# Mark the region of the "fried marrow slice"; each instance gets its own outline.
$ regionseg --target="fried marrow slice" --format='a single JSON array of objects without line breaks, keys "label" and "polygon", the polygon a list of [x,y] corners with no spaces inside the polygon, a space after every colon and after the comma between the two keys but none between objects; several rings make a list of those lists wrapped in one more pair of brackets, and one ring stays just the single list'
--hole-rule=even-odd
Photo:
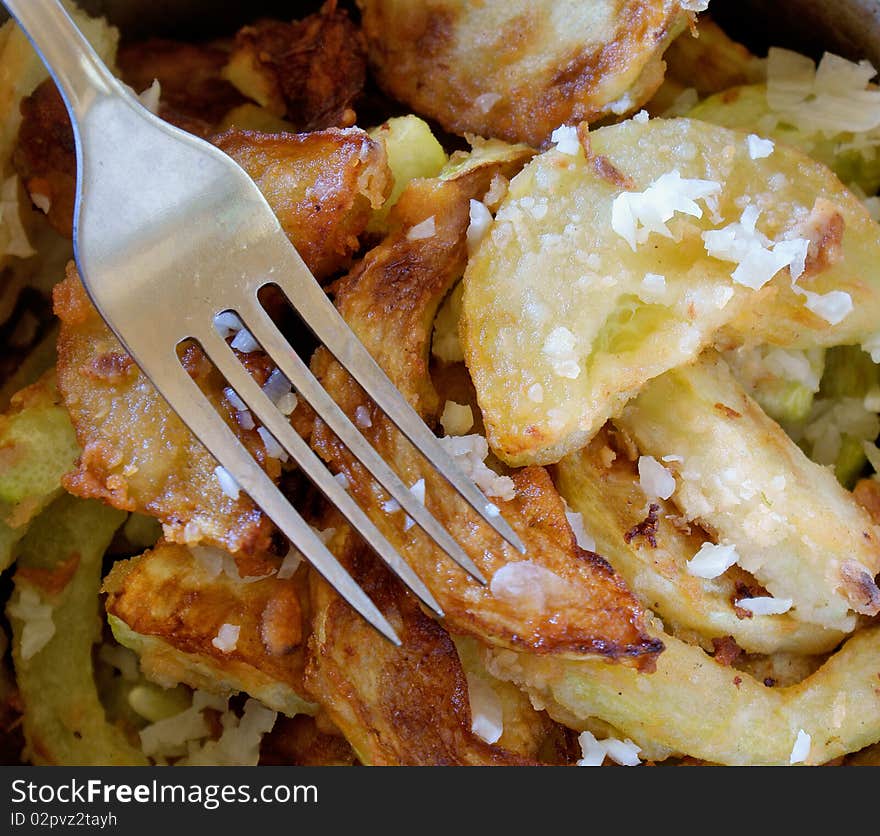
[{"label": "fried marrow slice", "polygon": [[856,614],[875,615],[880,611],[880,592],[873,578],[880,572],[880,533],[867,513],[839,483],[831,471],[811,461],[791,439],[738,385],[724,361],[712,352],[694,364],[671,371],[649,383],[616,420],[634,438],[643,454],[659,458],[670,453],[683,459],[668,463],[677,480],[673,500],[689,520],[695,520],[721,542],[735,545],[739,563],[775,597],[793,600],[792,615],[798,620],[848,632],[856,626]]},{"label": "fried marrow slice", "polygon": [[[123,513],[98,503],[62,496],[35,521],[21,546],[15,578],[15,590],[6,610],[13,626],[13,658],[23,711],[23,724],[28,760],[37,765],[145,765],[147,761],[140,749],[130,743],[120,729],[108,722],[97,692],[91,650],[99,633],[99,590],[103,555],[113,535],[125,518]],[[35,628],[36,611],[48,608],[53,628],[48,641],[33,643],[28,633]]]},{"label": "fried marrow slice", "polygon": [[[75,429],[82,451],[74,469],[63,477],[63,486],[71,493],[86,498],[98,498],[122,509],[157,517],[163,524],[166,537],[175,541],[194,543],[202,541],[226,547],[230,551],[263,552],[271,546],[273,526],[244,494],[235,499],[224,492],[215,473],[216,462],[173,412],[126,353],[92,305],[71,262],[65,279],[54,291],[55,310],[62,323],[58,344],[58,384]],[[193,346],[184,357],[185,365],[245,445],[277,480],[281,463],[266,456],[265,447],[254,429],[243,430],[235,418],[236,411],[224,392],[224,381]],[[264,355],[250,354],[245,358],[253,374],[263,384],[272,370]]]},{"label": "fried marrow slice", "polygon": [[861,628],[814,673],[795,685],[773,688],[711,658],[701,649],[663,634],[665,649],[653,674],[647,675],[598,660],[555,660],[531,654],[489,649],[488,670],[523,687],[553,715],[575,726],[600,718],[643,747],[661,747],[714,765],[789,765],[800,730],[811,736],[805,764],[820,765],[880,741],[880,689],[877,685],[877,658],[880,651],[880,626]]},{"label": "fried marrow slice", "polygon": [[[266,579],[241,581],[222,572],[214,576],[186,547],[164,543],[138,557],[115,563],[103,584],[109,622],[118,642],[138,654],[143,672],[149,679],[167,687],[182,682],[193,688],[224,696],[243,691],[275,710],[291,716],[301,712],[314,713],[316,707],[302,696],[303,634],[303,615],[296,581],[274,577],[274,565],[268,561]],[[224,624],[239,628],[233,649],[219,648],[215,642]]]},{"label": "fried marrow slice", "polygon": [[[778,146],[768,158],[751,159],[747,134],[688,119],[632,120],[588,134],[587,152],[552,149],[537,157],[512,180],[494,223],[466,267],[461,328],[465,359],[478,393],[492,450],[509,465],[550,463],[583,446],[652,377],[694,359],[706,345],[777,344],[792,347],[859,342],[878,329],[880,231],[861,202],[825,167],[795,150]],[[722,229],[734,235],[746,208],[760,211],[757,228],[775,247],[790,247],[789,237],[809,242],[805,269],[793,289],[788,267],[781,267],[768,284],[747,286],[751,276],[732,281],[736,263],[709,255],[702,233]],[[626,192],[647,193],[643,235],[631,247],[625,223],[613,220],[615,200]],[[806,307],[804,292],[849,294],[853,309],[834,325]],[[690,187],[718,191],[688,209],[701,215],[675,214],[670,206],[679,199],[676,172]],[[677,198],[658,197],[668,185]],[[655,220],[668,210],[667,228]]]},{"label": "fried marrow slice", "polygon": [[457,0],[358,0],[371,67],[382,89],[418,113],[434,119],[448,131],[459,134],[472,133],[540,147],[560,124],[596,120],[637,110],[653,94],[663,79],[663,51],[694,17],[677,2],[646,2],[635,0],[582,3],[571,0],[549,3],[517,1],[478,4]]},{"label": "fried marrow slice", "polygon": [[12,563],[14,546],[24,536],[31,521],[60,495],[62,477],[70,470],[79,454],[79,449],[67,410],[62,406],[53,368],[36,382],[14,395],[8,411],[0,416],[0,571]]},{"label": "fried marrow slice", "polygon": [[276,20],[261,20],[238,31],[223,75],[245,95],[278,117],[283,117],[301,131],[312,131],[334,126],[349,127],[356,123],[356,115],[352,106],[361,93],[366,79],[366,52],[363,35],[344,9],[338,9],[336,0],[327,0],[319,11],[300,20],[289,23]]},{"label": "fried marrow slice", "polygon": [[363,765],[535,765],[536,760],[484,741],[472,732],[467,679],[454,643],[442,627],[422,612],[417,602],[344,524],[330,523],[336,532],[328,545],[391,623],[403,643],[399,648],[386,641],[314,572],[310,574],[314,617],[306,681],[332,721],[342,730]]},{"label": "fried marrow slice", "polygon": [[374,210],[380,208],[391,191],[392,182],[384,147],[361,130],[354,129],[333,129],[300,134],[271,134],[248,131],[231,130],[213,138],[214,144],[238,162],[256,183],[270,204],[285,232],[317,278],[324,279],[349,265],[352,254],[359,248],[359,237],[365,230]]},{"label": "fried marrow slice", "polygon": [[[351,419],[366,410],[371,421],[358,421],[365,436],[409,485],[425,479],[427,508],[454,536],[489,579],[504,567],[525,559],[530,563],[512,572],[530,570],[549,583],[547,601],[523,606],[502,599],[471,579],[432,544],[417,527],[407,528],[403,514],[384,511],[388,498],[321,420],[316,420],[310,443],[335,473],[345,474],[351,493],[390,542],[401,551],[430,588],[443,609],[448,629],[501,645],[531,649],[539,653],[571,655],[598,654],[648,668],[661,647],[656,641],[644,642],[642,608],[602,558],[577,547],[560,498],[545,470],[533,467],[513,474],[515,497],[496,504],[527,546],[527,558],[507,546],[488,527],[474,524],[472,513],[393,427],[329,353],[321,349],[313,356],[312,371]],[[471,167],[463,160],[450,161],[455,173],[432,180],[413,180],[388,216],[392,233],[337,285],[336,302],[340,312],[409,402],[431,424],[436,420],[439,403],[428,372],[433,319],[446,293],[459,277],[466,263],[470,202],[482,198],[496,173],[510,171],[512,163],[495,164],[484,147]],[[432,236],[410,238],[409,231],[430,217],[434,219]]]},{"label": "fried marrow slice", "polygon": [[596,540],[596,548],[625,580],[630,589],[658,615],[674,636],[694,638],[705,648],[712,649],[712,640],[731,638],[744,652],[762,654],[788,653],[817,654],[833,650],[845,637],[843,632],[801,622],[789,613],[773,617],[750,617],[734,603],[756,584],[754,578],[736,564],[718,578],[704,579],[688,573],[686,565],[709,538],[696,524],[686,524],[679,509],[669,501],[653,498],[648,502],[639,480],[636,457],[630,458],[613,428],[607,425],[584,449],[567,455],[553,469],[554,482],[571,508],[582,515],[587,531]]}]

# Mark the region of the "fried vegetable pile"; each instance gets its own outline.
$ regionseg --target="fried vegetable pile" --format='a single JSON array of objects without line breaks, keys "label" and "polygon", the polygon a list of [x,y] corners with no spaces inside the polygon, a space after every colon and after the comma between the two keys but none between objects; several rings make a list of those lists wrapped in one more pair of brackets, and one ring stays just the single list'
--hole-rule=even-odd
[{"label": "fried vegetable pile", "polygon": [[765,59],[732,40],[694,2],[467,3],[450,0],[331,0],[295,20],[255,19],[220,42],[127,41],[107,22],[75,12],[101,53],[148,108],[232,156],[259,185],[288,236],[348,324],[422,419],[525,544],[520,553],[482,523],[274,292],[261,301],[328,394],[480,569],[485,585],[466,574],[395,503],[240,325],[222,324],[239,361],[434,595],[444,615],[429,612],[286,457],[196,344],[182,344],[178,358],[210,403],[401,636],[398,648],[369,626],[230,481],[139,370],[89,301],[71,256],[76,160],[71,127],[60,96],[12,22],[0,29],[0,109],[8,115],[0,142],[0,258],[5,282],[0,323],[11,356],[0,399],[0,568],[7,576],[0,644],[0,722],[10,760],[38,765],[760,765],[877,763],[880,746],[880,447],[880,175],[880,96],[871,67],[827,55],[819,61],[774,48]]}]

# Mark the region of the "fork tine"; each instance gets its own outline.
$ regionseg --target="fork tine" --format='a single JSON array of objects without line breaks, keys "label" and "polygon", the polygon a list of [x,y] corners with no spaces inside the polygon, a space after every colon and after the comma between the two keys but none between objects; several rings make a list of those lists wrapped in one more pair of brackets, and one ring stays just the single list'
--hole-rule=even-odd
[{"label": "fork tine", "polygon": [[328,297],[299,258],[299,269],[277,274],[272,280],[281,289],[288,301],[318,338],[399,429],[443,476],[447,481],[496,532],[519,551],[525,554],[525,547],[520,538],[471,480],[462,473],[417,413],[402,397],[394,385],[352,331]]},{"label": "fork tine", "polygon": [[439,617],[443,617],[442,609],[419,577],[388,542],[353,499],[332,476],[321,461],[245,369],[226,342],[213,329],[198,337],[205,353],[257,418],[294,460],[303,472],[325,496],[349,521],[359,533],[404,583]]},{"label": "fork tine", "polygon": [[390,623],[295,510],[215,410],[194,381],[184,370],[176,356],[172,353],[157,375],[151,377],[159,391],[182,420],[225,470],[234,475],[241,488],[272,520],[289,540],[340,595],[375,628],[395,645],[400,646],[401,642]]},{"label": "fork tine", "polygon": [[291,347],[261,305],[256,303],[240,311],[246,326],[285,376],[350,451],[401,506],[406,513],[457,563],[482,584],[486,583],[484,576],[459,544],[416,497],[356,428]]}]

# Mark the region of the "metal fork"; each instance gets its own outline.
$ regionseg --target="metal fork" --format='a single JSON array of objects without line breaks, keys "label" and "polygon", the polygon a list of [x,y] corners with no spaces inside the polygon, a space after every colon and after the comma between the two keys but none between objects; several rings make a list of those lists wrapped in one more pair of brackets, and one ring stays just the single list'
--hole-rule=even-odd
[{"label": "metal fork", "polygon": [[392,626],[291,505],[218,414],[179,362],[177,351],[182,341],[195,340],[250,410],[314,484],[423,603],[442,618],[442,610],[420,578],[387,541],[245,369],[214,324],[217,315],[233,311],[294,388],[424,532],[477,581],[486,582],[467,554],[387,465],[317,381],[260,304],[257,293],[268,284],[277,286],[310,329],[378,406],[480,516],[514,547],[524,551],[521,541],[491,503],[457,467],[342,319],[291,243],[256,185],[230,157],[206,142],[173,127],[148,111],[108,70],[57,0],[2,0],[43,58],[64,98],[75,131],[78,175],[74,228],[75,259],[85,288],[100,314],[147,377],[203,445],[321,575],[385,637],[400,644]]}]

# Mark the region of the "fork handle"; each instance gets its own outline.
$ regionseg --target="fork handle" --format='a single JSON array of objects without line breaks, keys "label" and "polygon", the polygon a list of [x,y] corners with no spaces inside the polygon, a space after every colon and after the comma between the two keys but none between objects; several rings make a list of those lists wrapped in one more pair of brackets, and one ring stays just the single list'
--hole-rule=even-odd
[{"label": "fork handle", "polygon": [[59,0],[1,0],[18,23],[48,68],[73,115],[79,117],[85,114],[96,98],[102,95],[115,95],[121,91],[116,79],[69,16]]}]

